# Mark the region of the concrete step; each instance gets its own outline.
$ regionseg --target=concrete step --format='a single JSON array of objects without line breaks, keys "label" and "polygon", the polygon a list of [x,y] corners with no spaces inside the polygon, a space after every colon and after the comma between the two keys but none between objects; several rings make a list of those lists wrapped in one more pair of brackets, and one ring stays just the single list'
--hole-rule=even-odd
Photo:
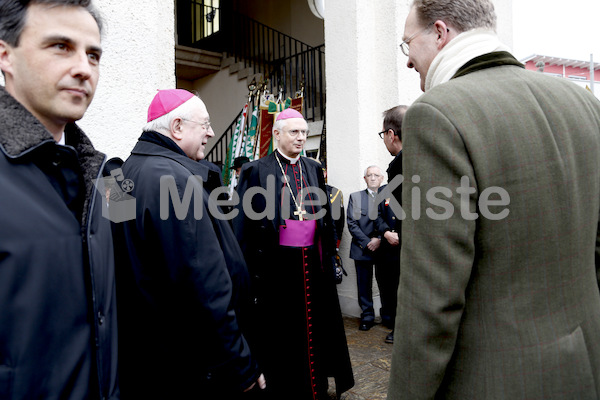
[{"label": "concrete step", "polygon": [[229,66],[229,73],[231,74],[236,73],[245,67],[243,62],[238,62],[230,65]]}]

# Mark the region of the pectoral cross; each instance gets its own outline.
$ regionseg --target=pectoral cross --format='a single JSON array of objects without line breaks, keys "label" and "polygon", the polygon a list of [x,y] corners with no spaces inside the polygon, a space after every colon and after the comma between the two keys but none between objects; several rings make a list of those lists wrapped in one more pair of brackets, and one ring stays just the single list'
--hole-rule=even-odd
[{"label": "pectoral cross", "polygon": [[300,206],[298,206],[297,209],[297,211],[294,211],[294,215],[298,216],[299,221],[303,221],[304,219],[303,215],[306,214],[307,214],[307,212],[306,210],[302,210]]}]

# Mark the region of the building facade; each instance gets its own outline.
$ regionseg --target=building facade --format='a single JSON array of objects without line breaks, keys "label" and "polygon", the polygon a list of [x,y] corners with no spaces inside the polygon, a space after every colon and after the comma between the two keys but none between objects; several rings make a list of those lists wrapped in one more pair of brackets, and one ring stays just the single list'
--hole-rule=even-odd
[{"label": "building facade", "polygon": [[[406,58],[399,49],[411,0],[388,1],[384,0],[292,0],[285,2],[273,0],[136,0],[124,2],[117,0],[97,0],[96,4],[105,20],[100,80],[95,99],[80,124],[98,149],[113,157],[127,158],[146,122],[147,108],[157,90],[176,87],[197,91],[206,103],[216,135],[213,146],[234,122],[248,99],[248,84],[269,78],[272,93],[277,94],[281,86],[283,98],[292,97],[304,84],[305,112],[314,134],[306,145],[314,155],[326,156],[329,183],[341,189],[347,202],[350,193],[362,189],[364,168],[375,163],[385,170],[392,159],[377,134],[382,129],[382,112],[399,104],[411,104],[420,94],[418,73],[406,67]],[[340,252],[349,275],[337,288],[343,312],[350,315],[360,315],[353,264],[348,256],[350,236],[346,230],[343,236]],[[494,0],[498,16],[498,35],[507,45],[512,46],[512,0]],[[319,138],[324,126],[326,133],[325,144]]]},{"label": "building facade", "polygon": [[581,87],[587,88],[598,98],[600,98],[600,64],[593,61],[592,56],[589,61],[578,60],[534,54],[521,60],[525,65],[526,69],[536,71],[560,78],[566,79]]}]

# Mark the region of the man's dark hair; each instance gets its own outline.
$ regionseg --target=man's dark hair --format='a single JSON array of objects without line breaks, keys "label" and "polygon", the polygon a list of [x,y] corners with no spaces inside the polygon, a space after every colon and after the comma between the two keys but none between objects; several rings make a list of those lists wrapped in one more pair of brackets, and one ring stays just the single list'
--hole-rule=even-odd
[{"label": "man's dark hair", "polygon": [[0,40],[3,40],[11,46],[16,47],[19,45],[19,40],[25,25],[26,14],[28,6],[39,4],[47,5],[51,7],[58,6],[64,6],[81,7],[88,11],[96,21],[100,32],[102,32],[102,21],[98,12],[92,4],[90,0],[0,0]]},{"label": "man's dark hair", "polygon": [[408,108],[406,105],[399,105],[387,110],[383,112],[384,121],[383,122],[383,126],[385,130],[392,129],[401,141],[402,138],[401,133],[401,129],[403,117],[405,113]]}]

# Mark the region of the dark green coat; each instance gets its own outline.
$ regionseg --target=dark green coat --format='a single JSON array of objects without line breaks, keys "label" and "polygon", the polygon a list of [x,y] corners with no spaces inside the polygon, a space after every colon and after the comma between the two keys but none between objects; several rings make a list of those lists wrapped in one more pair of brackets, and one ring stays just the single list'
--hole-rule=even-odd
[{"label": "dark green coat", "polygon": [[[595,264],[600,204],[600,103],[592,94],[565,80],[526,70],[508,53],[492,53],[472,60],[458,72],[455,78],[426,92],[408,109],[403,124],[404,176],[420,175],[420,184],[407,180],[403,185],[403,207],[409,216],[402,223],[401,277],[389,396],[389,400],[406,399],[597,399],[600,394],[600,299]],[[508,208],[508,216],[498,221],[483,217],[480,201],[486,189],[499,186],[510,194],[510,205],[488,207],[493,214]],[[438,192],[436,196],[454,207],[453,217],[437,221],[425,214],[428,207],[441,216],[445,209],[427,200],[426,194],[432,187],[446,187],[452,191],[451,199]],[[465,197],[470,210],[479,214],[476,220],[461,217],[461,198],[456,192],[462,177],[468,177],[473,193]],[[420,187],[421,218],[411,218],[413,203],[411,190]]]}]

